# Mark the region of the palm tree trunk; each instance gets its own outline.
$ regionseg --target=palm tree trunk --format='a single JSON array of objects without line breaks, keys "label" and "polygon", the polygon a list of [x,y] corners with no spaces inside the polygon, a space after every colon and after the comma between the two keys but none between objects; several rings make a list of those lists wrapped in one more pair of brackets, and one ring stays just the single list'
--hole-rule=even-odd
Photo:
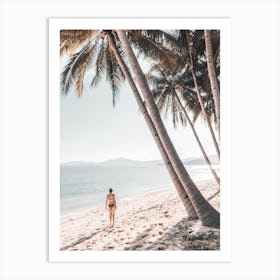
[{"label": "palm tree trunk", "polygon": [[220,150],[210,121],[205,109],[198,85],[194,69],[194,67],[192,55],[192,51],[190,43],[191,41],[188,31],[186,31],[187,41],[189,53],[190,61],[190,66],[192,74],[193,80],[197,94],[198,99],[202,110],[203,115],[206,121],[211,134],[212,139],[215,147],[218,158],[220,159]]},{"label": "palm tree trunk", "polygon": [[152,120],[159,135],[160,139],[172,165],[188,195],[198,215],[201,220],[203,225],[213,227],[220,228],[220,215],[218,211],[210,205],[207,201],[202,195],[196,186],[187,172],[174,147],[168,135],[160,116],[158,109],[156,105],[152,94],[148,86],[147,82],[138,62],[136,57],[123,30],[116,30],[117,33],[123,47],[128,60],[133,71],[138,84],[141,91],[145,99],[146,105],[150,113]]},{"label": "palm tree trunk", "polygon": [[216,117],[217,119],[217,124],[219,136],[220,138],[220,92],[216,74],[215,69],[214,63],[212,46],[211,35],[211,31],[209,30],[204,30],[205,44],[206,50],[206,54],[208,73],[212,92],[214,100]]},{"label": "palm tree trunk", "polygon": [[214,169],[213,168],[211,163],[200,140],[195,129],[193,124],[189,117],[187,112],[183,105],[182,104],[178,96],[174,90],[173,94],[174,94],[177,101],[182,111],[183,111],[190,126],[194,135],[199,146],[205,160],[209,167],[211,172],[213,175],[215,179],[218,184],[219,186],[220,184],[220,179],[217,175]]},{"label": "palm tree trunk", "polygon": [[113,39],[110,34],[108,34],[110,41],[110,45],[116,57],[117,61],[121,68],[131,88],[138,105],[141,110],[145,120],[148,126],[162,157],[168,172],[176,189],[183,204],[188,214],[189,220],[198,219],[198,216],[193,206],[191,201],[188,196],[175,171],[170,161],[166,152],[165,151],[161,141],[154,125],[152,121],[140,94],[132,78],[130,73],[127,68],[114,43]]}]

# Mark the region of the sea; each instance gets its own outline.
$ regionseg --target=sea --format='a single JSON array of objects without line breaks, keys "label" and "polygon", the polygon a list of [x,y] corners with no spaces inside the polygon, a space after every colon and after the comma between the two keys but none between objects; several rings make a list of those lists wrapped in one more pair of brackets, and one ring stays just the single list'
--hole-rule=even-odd
[{"label": "sea", "polygon": [[[151,162],[142,162],[118,161],[99,164],[88,164],[82,163],[62,164],[60,168],[60,209],[61,215],[68,214],[93,207],[101,204],[105,204],[105,198],[109,188],[112,188],[118,200],[119,199],[131,197],[143,194],[147,192],[160,190],[165,188],[172,187],[172,183],[164,164],[157,161]],[[207,165],[201,164],[189,165],[191,164],[184,164],[190,175],[195,182],[206,180],[213,179],[213,175],[211,174]],[[215,164],[214,168],[219,172],[219,166]]]}]

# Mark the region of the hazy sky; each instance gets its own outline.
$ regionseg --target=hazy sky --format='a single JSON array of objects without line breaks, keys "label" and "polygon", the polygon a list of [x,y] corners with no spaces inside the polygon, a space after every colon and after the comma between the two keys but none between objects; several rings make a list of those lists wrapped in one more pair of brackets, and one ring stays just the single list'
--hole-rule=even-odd
[{"label": "hazy sky", "polygon": [[[143,117],[142,116],[131,91],[128,85],[124,84],[120,92],[115,108],[113,108],[111,91],[109,86],[104,79],[97,88],[89,88],[88,83],[89,77],[87,77],[85,83],[83,96],[79,98],[75,91],[75,87],[72,87],[67,96],[61,96],[61,118],[60,122],[61,128],[61,162],[76,161],[102,161],[115,158],[122,157],[139,160],[147,160],[160,159],[161,157]],[[177,151],[182,158],[197,156],[201,156],[201,153],[189,127],[183,128],[180,126],[174,129],[171,119],[164,120],[167,129]],[[215,153],[214,147],[210,140],[208,130],[203,122],[199,120],[196,123],[196,128],[209,155]]]}]

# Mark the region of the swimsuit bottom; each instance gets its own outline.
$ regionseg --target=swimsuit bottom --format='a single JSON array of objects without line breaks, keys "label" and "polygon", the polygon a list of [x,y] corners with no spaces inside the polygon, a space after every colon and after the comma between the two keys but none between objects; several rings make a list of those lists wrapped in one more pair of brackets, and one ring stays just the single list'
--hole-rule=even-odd
[{"label": "swimsuit bottom", "polygon": [[112,208],[116,205],[114,204],[110,204],[108,205],[110,209],[111,208]]}]

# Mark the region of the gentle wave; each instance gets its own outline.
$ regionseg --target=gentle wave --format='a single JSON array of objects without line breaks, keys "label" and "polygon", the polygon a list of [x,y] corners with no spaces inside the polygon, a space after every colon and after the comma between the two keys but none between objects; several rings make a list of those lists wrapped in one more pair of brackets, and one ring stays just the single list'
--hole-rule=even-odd
[{"label": "gentle wave", "polygon": [[[60,171],[60,206],[61,214],[65,214],[76,211],[79,209],[93,207],[100,204],[105,203],[105,198],[109,187],[113,188],[117,198],[124,198],[142,194],[148,191],[154,191],[171,186],[172,182],[164,165],[155,164],[157,165],[129,166],[97,166],[84,166],[61,166]],[[194,181],[200,181],[214,178],[206,165],[195,165],[186,167],[190,175]],[[217,173],[219,170],[219,166],[215,166]]]}]

